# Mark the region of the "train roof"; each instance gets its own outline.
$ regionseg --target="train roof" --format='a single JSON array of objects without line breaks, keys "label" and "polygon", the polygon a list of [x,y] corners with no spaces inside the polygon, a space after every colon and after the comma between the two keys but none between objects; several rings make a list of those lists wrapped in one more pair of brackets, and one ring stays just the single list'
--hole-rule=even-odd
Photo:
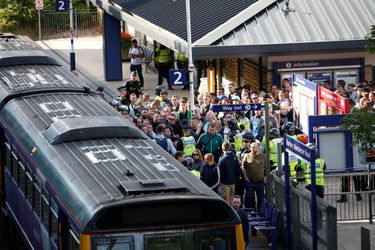
[{"label": "train roof", "polygon": [[24,147],[25,155],[29,155],[35,146],[39,149],[30,160],[35,162],[41,173],[64,202],[68,205],[82,227],[87,228],[91,222],[93,215],[100,210],[121,204],[125,204],[132,200],[143,201],[178,196],[192,199],[202,197],[216,199],[209,189],[171,156],[113,109],[98,96],[78,94],[49,94],[29,96],[13,100],[6,105],[0,113],[0,119],[4,127],[14,136],[14,140]]}]

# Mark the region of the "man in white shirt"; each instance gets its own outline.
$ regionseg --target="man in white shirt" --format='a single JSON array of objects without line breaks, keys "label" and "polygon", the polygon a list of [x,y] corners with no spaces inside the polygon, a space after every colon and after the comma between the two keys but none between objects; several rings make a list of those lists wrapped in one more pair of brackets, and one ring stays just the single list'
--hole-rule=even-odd
[{"label": "man in white shirt", "polygon": [[144,80],[142,72],[142,58],[144,58],[144,52],[142,47],[138,46],[136,37],[131,40],[132,46],[129,50],[129,57],[131,58],[130,71],[130,72],[137,71],[139,77],[141,89],[142,88],[144,87]]}]

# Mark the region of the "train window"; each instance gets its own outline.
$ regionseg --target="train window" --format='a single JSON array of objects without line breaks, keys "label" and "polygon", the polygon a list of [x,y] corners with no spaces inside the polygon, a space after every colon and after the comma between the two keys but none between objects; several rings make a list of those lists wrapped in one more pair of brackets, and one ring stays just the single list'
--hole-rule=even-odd
[{"label": "train window", "polygon": [[[68,245],[67,249],[70,250],[79,250],[80,248],[80,244],[78,235],[71,229],[70,231],[69,229],[68,240]],[[113,248],[110,249],[114,250]]]},{"label": "train window", "polygon": [[18,182],[18,170],[17,172],[18,161],[17,152],[16,154],[13,150],[14,148],[12,145],[12,160],[11,169],[11,173],[13,177],[16,182],[17,184]]},{"label": "train window", "polygon": [[41,184],[37,178],[34,178],[33,198],[33,207],[36,214],[40,219],[41,205]]},{"label": "train window", "polygon": [[55,242],[56,246],[58,243],[58,208],[55,202],[51,199],[50,200],[50,219],[51,217],[50,224],[50,235],[51,239]]},{"label": "train window", "polygon": [[22,160],[21,159],[18,163],[18,167],[19,171],[18,170],[19,176],[19,188],[25,195],[26,187],[26,173],[24,164]]},{"label": "train window", "polygon": [[41,217],[42,223],[46,229],[47,230],[49,230],[49,226],[48,228],[49,222],[49,195],[47,191],[43,188],[42,189],[41,207]]},{"label": "train window", "polygon": [[11,171],[11,163],[12,159],[11,150],[11,146],[9,141],[5,136],[5,145],[6,155],[6,159],[5,164],[6,162],[6,167],[10,173]]},{"label": "train window", "polygon": [[135,249],[134,244],[134,238],[132,237],[105,237],[107,238],[103,238],[93,239],[93,243],[92,245],[94,250],[105,250],[109,249],[114,250],[131,250]]},{"label": "train window", "polygon": [[201,249],[224,250],[234,249],[235,247],[234,242],[230,239],[233,239],[235,233],[233,229],[215,229],[217,230],[210,231],[206,231],[198,232],[196,236],[197,237],[198,247],[197,249]]},{"label": "train window", "polygon": [[156,250],[168,250],[179,249],[183,249],[183,244],[184,246],[182,235],[154,235],[150,236],[145,236],[144,241],[144,247],[145,249]]},{"label": "train window", "polygon": [[26,163],[26,196],[27,200],[31,203],[29,204],[32,205],[33,195],[33,174],[31,168]]}]

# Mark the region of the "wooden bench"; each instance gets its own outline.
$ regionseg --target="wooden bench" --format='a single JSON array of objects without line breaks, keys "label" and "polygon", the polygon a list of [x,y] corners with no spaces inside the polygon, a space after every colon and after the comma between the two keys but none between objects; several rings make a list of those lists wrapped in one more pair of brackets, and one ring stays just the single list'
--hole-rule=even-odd
[{"label": "wooden bench", "polygon": [[146,46],[143,46],[142,49],[143,49],[144,57],[142,60],[142,63],[146,64],[146,74],[147,72],[147,68],[149,64],[153,61],[153,57],[154,53],[153,49]]}]

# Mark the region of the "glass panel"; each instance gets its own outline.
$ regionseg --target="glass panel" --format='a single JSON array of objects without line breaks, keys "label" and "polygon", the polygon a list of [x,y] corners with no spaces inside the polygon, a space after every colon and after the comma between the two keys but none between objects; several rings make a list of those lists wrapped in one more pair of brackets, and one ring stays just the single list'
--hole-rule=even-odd
[{"label": "glass panel", "polygon": [[231,239],[235,239],[234,230],[217,230],[209,232],[207,231],[203,232],[199,232],[197,236],[198,248],[198,249],[202,250],[206,249],[215,250],[229,250],[234,248],[235,247],[234,243]]},{"label": "glass panel", "polygon": [[26,163],[26,197],[27,199],[30,203],[32,206],[32,201],[33,199],[32,194],[33,196],[33,175],[32,171],[28,165]]},{"label": "glass panel", "polygon": [[45,189],[43,187],[42,191],[41,208],[41,215],[42,223],[47,230],[49,229],[48,225],[49,221],[49,196]]},{"label": "glass panel", "polygon": [[93,242],[93,249],[98,250],[105,250],[109,249],[114,250],[131,250],[135,249],[134,246],[134,238],[130,236],[126,236],[128,237],[120,237],[116,238],[112,237],[110,238],[106,238],[94,239]]},{"label": "glass panel", "polygon": [[[74,231],[73,230],[69,230],[68,241],[68,248],[66,249],[71,250],[79,250],[80,248],[80,243],[78,239],[78,237]],[[113,248],[108,248],[111,249],[113,250]]]},{"label": "glass panel", "polygon": [[20,164],[18,165],[19,171],[19,188],[25,195],[26,185],[26,175],[24,163],[20,160],[18,163]]},{"label": "glass panel", "polygon": [[54,208],[54,207],[58,208],[57,207],[54,201],[51,198],[50,203],[51,203],[50,214],[51,219],[50,226],[50,235],[51,239],[55,242],[56,245],[58,245],[58,223],[57,208],[55,213]]},{"label": "glass panel", "polygon": [[[12,153],[12,162],[11,173],[13,177],[17,184],[18,184],[18,169],[17,171],[18,161],[17,155],[13,150]],[[14,150],[14,148],[12,145],[12,149]]]},{"label": "glass panel", "polygon": [[35,179],[33,193],[34,193],[33,198],[34,196],[33,202],[34,200],[33,204],[34,210],[38,217],[40,218],[41,206],[41,185],[37,178],[33,178]]},{"label": "glass panel", "polygon": [[162,235],[154,235],[150,236],[146,235],[144,241],[145,246],[144,244],[145,249],[152,250],[178,250],[183,249],[183,242],[182,235],[168,235],[170,236]]}]

